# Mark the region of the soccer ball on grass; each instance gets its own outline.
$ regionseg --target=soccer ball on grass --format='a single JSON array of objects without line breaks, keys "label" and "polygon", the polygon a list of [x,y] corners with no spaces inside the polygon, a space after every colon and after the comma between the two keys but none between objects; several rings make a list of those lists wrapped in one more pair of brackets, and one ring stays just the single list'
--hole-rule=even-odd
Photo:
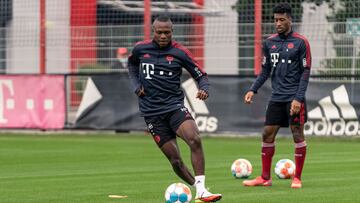
[{"label": "soccer ball on grass", "polygon": [[188,203],[191,201],[192,197],[191,191],[189,187],[186,185],[182,183],[174,183],[169,186],[168,187],[165,192],[165,197],[166,203]]},{"label": "soccer ball on grass", "polygon": [[275,174],[281,179],[288,179],[292,178],[295,174],[295,165],[293,161],[289,159],[281,159],[276,163],[275,170]]},{"label": "soccer ball on grass", "polygon": [[252,166],[250,162],[248,160],[240,158],[234,161],[231,166],[231,171],[232,175],[236,178],[246,178],[250,176],[252,172]]}]

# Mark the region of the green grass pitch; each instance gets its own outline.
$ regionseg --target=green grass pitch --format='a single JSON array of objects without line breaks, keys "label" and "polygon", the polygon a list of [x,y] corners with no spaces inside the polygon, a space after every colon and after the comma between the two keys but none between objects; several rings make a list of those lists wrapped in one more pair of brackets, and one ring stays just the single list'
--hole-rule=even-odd
[{"label": "green grass pitch", "polygon": [[[109,135],[103,134],[80,135],[62,134],[11,134],[1,133],[0,138],[0,202],[9,203],[70,203],[74,202],[83,203],[158,203],[165,202],[163,197],[164,191],[169,184],[182,181],[173,172],[168,162],[149,136],[126,134]],[[223,194],[222,202],[226,203],[257,202],[267,203],[292,202],[316,202],[321,203],[360,202],[360,138],[351,138],[307,137],[308,152],[303,174],[303,189],[290,189],[290,180],[278,180],[273,173],[273,187],[244,187],[241,180],[233,178],[230,172],[231,163],[238,158],[246,158],[252,163],[254,171],[250,178],[259,175],[261,170],[260,151],[260,138],[221,138],[205,137],[203,141],[206,157],[206,185],[214,192]],[[276,144],[276,150],[273,162],[273,168],[276,161],[282,158],[288,158],[293,159],[293,141],[288,138],[278,138]],[[189,150],[183,142],[179,141],[185,161],[191,167],[189,159]],[[109,194],[118,195],[128,195],[126,199],[109,199]]]}]

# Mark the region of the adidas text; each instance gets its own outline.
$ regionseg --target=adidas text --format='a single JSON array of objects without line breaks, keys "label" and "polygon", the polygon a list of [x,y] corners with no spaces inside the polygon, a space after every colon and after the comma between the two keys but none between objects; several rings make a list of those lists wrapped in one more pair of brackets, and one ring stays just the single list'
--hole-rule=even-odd
[{"label": "adidas text", "polygon": [[331,121],[323,119],[324,120],[319,120],[317,121],[313,120],[309,121],[305,124],[304,131],[305,135],[327,136],[333,135],[334,136],[342,136],[344,135],[349,136],[353,136],[360,135],[360,130],[359,128],[360,124],[357,120],[353,120],[345,121],[344,119],[340,119],[335,121]]},{"label": "adidas text", "polygon": [[314,108],[308,113],[309,117],[309,121],[305,124],[304,129],[304,135],[329,136],[353,136],[360,135],[359,122],[357,114],[355,109],[350,102],[349,96],[346,89],[345,85],[341,85],[333,90],[331,95],[325,97],[319,100],[319,106]]},{"label": "adidas text", "polygon": [[218,126],[218,119],[216,117],[202,116],[197,116],[195,119],[195,121],[199,129],[199,131],[204,132],[215,132],[217,130]]}]

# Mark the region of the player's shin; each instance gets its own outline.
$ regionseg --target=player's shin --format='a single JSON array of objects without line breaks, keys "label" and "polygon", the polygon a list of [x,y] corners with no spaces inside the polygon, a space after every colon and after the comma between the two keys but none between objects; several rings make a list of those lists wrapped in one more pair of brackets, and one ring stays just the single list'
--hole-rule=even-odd
[{"label": "player's shin", "polygon": [[297,179],[301,180],[301,176],[303,168],[306,155],[307,145],[305,141],[301,141],[303,142],[295,143],[295,155],[294,153],[295,159],[295,163],[296,167],[295,172],[295,178],[299,178]]},{"label": "player's shin", "polygon": [[269,180],[271,177],[271,168],[272,158],[275,152],[275,143],[267,143],[263,142],[262,145],[262,178],[266,180]]}]

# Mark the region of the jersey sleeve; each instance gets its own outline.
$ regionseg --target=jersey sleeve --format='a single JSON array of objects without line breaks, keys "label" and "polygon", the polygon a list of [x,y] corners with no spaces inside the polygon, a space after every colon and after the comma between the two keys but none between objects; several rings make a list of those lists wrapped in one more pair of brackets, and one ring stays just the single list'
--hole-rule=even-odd
[{"label": "jersey sleeve", "polygon": [[270,75],[272,67],[271,66],[271,60],[269,52],[265,41],[263,44],[263,53],[262,68],[261,72],[256,79],[250,88],[250,91],[252,91],[255,93],[257,93],[258,89],[263,85]]},{"label": "jersey sleeve", "polygon": [[182,52],[184,53],[180,54],[180,55],[183,67],[186,69],[197,82],[199,87],[199,89],[206,91],[208,93],[209,93],[210,85],[206,72],[201,68],[198,62],[194,59],[192,54],[185,48],[181,48],[183,49]]},{"label": "jersey sleeve", "polygon": [[295,97],[295,101],[296,100],[300,102],[304,102],[305,100],[305,96],[307,88],[309,82],[310,72],[312,60],[310,46],[307,40],[305,38],[302,44],[301,43],[300,52],[300,60],[302,60],[302,66],[304,69],[304,70],[300,79],[299,87]]},{"label": "jersey sleeve", "polygon": [[137,46],[135,46],[130,55],[128,59],[128,71],[129,77],[131,84],[132,90],[135,94],[141,87],[141,83],[139,77],[139,68],[140,64],[139,53],[139,47]]}]

